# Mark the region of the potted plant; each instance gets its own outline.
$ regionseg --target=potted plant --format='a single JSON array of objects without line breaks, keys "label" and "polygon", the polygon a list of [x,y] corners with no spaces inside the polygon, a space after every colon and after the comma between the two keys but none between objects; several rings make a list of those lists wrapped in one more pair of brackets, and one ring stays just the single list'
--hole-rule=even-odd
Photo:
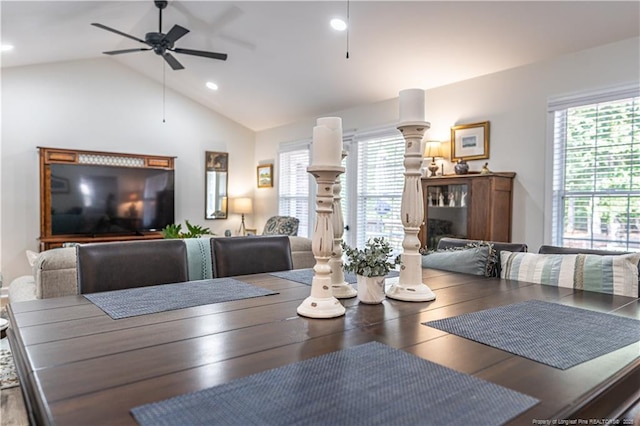
[{"label": "potted plant", "polygon": [[206,228],[199,225],[191,225],[187,219],[186,222],[187,232],[182,232],[182,228],[181,224],[171,224],[162,229],[163,237],[166,239],[174,239],[181,238],[179,239],[190,238],[197,238],[206,235],[213,235],[208,227]]},{"label": "potted plant", "polygon": [[367,242],[364,249],[351,248],[344,242],[341,243],[347,262],[343,265],[346,271],[354,272],[357,277],[357,296],[360,301],[364,303],[381,303],[384,298],[384,280],[386,275],[400,263],[400,256],[396,256],[394,260],[390,260],[393,250],[388,241],[381,237],[369,239]]}]

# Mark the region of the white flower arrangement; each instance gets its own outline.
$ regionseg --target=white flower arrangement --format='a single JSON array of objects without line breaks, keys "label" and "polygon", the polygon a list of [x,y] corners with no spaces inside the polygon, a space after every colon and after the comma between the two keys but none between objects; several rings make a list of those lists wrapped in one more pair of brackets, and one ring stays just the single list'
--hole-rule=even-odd
[{"label": "white flower arrangement", "polygon": [[400,256],[397,256],[393,261],[389,261],[393,250],[388,241],[381,237],[368,240],[363,250],[349,247],[346,243],[342,242],[341,245],[348,261],[344,264],[344,269],[359,275],[367,277],[372,277],[385,276],[400,263]]}]

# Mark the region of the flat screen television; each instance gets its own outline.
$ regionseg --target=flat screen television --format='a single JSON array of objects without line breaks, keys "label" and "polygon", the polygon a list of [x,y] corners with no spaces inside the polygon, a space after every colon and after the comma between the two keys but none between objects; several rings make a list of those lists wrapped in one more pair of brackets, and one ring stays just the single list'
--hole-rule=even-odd
[{"label": "flat screen television", "polygon": [[51,225],[52,235],[64,235],[71,234],[94,235],[117,234],[123,235],[140,234],[146,231],[159,231],[167,225],[174,223],[174,170],[93,165],[63,164],[52,164],[50,168],[51,174],[50,186],[51,202]]}]

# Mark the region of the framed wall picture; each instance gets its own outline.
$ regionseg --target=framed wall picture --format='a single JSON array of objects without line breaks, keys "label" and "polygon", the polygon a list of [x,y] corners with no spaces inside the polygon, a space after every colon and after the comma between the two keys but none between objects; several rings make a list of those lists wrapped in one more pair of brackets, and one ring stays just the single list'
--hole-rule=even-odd
[{"label": "framed wall picture", "polygon": [[462,159],[467,160],[489,159],[489,121],[475,123],[455,126],[451,128],[451,161],[457,161]]},{"label": "framed wall picture", "polygon": [[266,164],[257,166],[257,184],[258,188],[264,188],[273,187],[273,164]]}]

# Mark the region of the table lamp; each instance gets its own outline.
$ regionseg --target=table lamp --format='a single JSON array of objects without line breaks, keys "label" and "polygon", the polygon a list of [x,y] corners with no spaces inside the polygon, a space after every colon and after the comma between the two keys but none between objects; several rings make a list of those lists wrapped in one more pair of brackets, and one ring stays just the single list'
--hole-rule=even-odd
[{"label": "table lamp", "polygon": [[431,173],[428,177],[435,177],[437,171],[439,167],[435,162],[435,158],[442,158],[441,142],[437,141],[427,141],[425,145],[424,158],[432,157],[432,161],[428,167],[428,169]]},{"label": "table lamp", "polygon": [[253,212],[252,203],[252,198],[243,197],[241,198],[237,198],[233,199],[233,212],[241,214],[241,225],[239,230],[239,234],[243,236],[247,235],[246,234],[245,219],[245,214],[250,214]]}]

